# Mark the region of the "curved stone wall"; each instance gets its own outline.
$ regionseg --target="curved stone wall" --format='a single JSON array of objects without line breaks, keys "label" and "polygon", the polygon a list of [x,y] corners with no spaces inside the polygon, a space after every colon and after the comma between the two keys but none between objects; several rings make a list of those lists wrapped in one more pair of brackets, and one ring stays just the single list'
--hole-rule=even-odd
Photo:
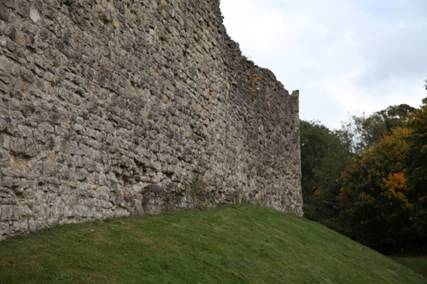
[{"label": "curved stone wall", "polygon": [[298,96],[289,94],[268,70],[259,68],[242,56],[238,46],[226,34],[217,0],[86,1],[82,0],[1,0],[0,5],[0,239],[53,225],[107,218],[248,201],[302,216],[298,104]]}]

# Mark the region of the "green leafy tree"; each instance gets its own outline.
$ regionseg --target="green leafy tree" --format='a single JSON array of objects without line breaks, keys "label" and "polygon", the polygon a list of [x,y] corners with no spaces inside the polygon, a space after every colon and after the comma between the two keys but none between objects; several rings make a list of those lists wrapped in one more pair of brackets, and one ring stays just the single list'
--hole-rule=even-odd
[{"label": "green leafy tree", "polygon": [[340,176],[341,172],[345,167],[351,155],[350,150],[350,143],[345,134],[341,131],[332,131],[319,123],[313,122],[301,121],[301,142],[302,164],[302,184],[305,208],[305,215],[309,218],[323,222],[329,222],[331,226],[335,227],[333,219],[338,215],[339,205],[338,198],[338,193],[340,186]]},{"label": "green leafy tree", "polygon": [[415,111],[408,124],[412,130],[412,134],[407,138],[410,146],[406,160],[406,169],[408,177],[409,197],[414,203],[415,209],[414,224],[414,228],[417,233],[418,241],[423,245],[427,245],[427,98],[424,98],[422,107]]},{"label": "green leafy tree", "polygon": [[375,113],[369,116],[354,116],[351,125],[351,129],[353,130],[354,144],[355,151],[359,153],[373,145],[381,140],[383,136],[391,133],[392,129],[405,126],[410,115],[415,109],[409,105],[401,104],[402,105],[391,106],[384,110]]}]

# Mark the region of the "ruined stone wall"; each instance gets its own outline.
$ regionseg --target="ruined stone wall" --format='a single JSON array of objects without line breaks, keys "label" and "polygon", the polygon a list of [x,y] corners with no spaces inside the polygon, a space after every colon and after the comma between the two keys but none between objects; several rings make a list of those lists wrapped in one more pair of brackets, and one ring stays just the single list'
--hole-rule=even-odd
[{"label": "ruined stone wall", "polygon": [[302,201],[300,185],[300,166],[298,97],[287,92],[270,71],[259,68],[242,56],[238,47],[226,34],[219,8],[219,0],[143,0],[139,1],[73,0],[0,0],[0,239],[53,225],[177,209],[211,206],[247,201],[302,216]]}]

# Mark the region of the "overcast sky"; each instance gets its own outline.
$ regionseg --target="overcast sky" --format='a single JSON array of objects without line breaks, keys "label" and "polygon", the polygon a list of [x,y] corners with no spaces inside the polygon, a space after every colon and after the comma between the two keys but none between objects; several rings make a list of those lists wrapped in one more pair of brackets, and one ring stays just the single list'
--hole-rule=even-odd
[{"label": "overcast sky", "polygon": [[419,106],[423,97],[427,96],[422,80],[427,79],[427,0],[221,0],[221,6],[225,19],[225,25],[230,36],[241,45],[242,53],[259,65],[272,70],[289,91],[300,88],[300,110],[301,118],[307,120],[317,120],[332,128],[340,127],[341,121],[347,121],[352,114],[372,113],[394,104],[406,103],[415,106]]}]

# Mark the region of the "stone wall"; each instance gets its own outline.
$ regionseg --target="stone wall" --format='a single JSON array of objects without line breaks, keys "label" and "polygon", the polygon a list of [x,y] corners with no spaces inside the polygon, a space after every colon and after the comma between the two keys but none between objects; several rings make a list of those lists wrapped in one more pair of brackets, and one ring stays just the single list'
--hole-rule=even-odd
[{"label": "stone wall", "polygon": [[237,45],[226,34],[219,7],[219,0],[144,0],[140,1],[70,0],[0,0],[0,239],[54,225],[59,224],[188,208],[203,207],[247,201],[302,216],[302,201],[300,185],[300,165],[298,95],[290,95],[268,70],[259,68],[242,56]]}]

